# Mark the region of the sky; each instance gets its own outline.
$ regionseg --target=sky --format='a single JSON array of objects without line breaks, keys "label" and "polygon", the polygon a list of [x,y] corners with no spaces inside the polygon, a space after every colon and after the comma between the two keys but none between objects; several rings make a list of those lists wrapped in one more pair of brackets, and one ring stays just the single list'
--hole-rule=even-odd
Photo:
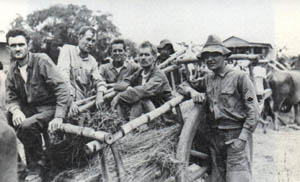
[{"label": "sky", "polygon": [[112,20],[122,34],[122,38],[128,38],[138,43],[147,40],[159,45],[160,40],[167,38],[173,42],[192,42],[198,44],[203,44],[206,40],[208,35],[213,34],[217,35],[223,40],[233,35],[251,42],[256,42],[271,43],[276,49],[286,47],[286,53],[290,55],[295,55],[300,54],[300,3],[296,0],[219,0],[112,0],[29,0],[0,0],[1,4],[0,9],[0,30],[8,31],[9,27],[9,23],[19,14],[24,17],[36,10],[44,9],[56,4],[70,4],[85,5],[92,10],[99,10],[113,15]]}]

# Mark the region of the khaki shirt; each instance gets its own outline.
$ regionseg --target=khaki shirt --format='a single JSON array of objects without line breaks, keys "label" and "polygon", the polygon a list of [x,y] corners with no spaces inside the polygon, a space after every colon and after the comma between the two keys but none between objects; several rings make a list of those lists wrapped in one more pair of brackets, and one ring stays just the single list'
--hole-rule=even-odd
[{"label": "khaki shirt", "polygon": [[142,75],[143,69],[138,70],[135,74],[130,77],[126,78],[124,81],[128,83],[132,88],[127,89],[127,90],[120,93],[120,100],[127,103],[132,104],[140,100],[145,99],[149,99],[153,102],[156,107],[158,107],[166,102],[171,99],[172,95],[171,94],[171,88],[168,81],[166,76],[163,71],[156,67],[154,67],[150,72],[146,79],[145,83],[143,85],[142,83],[143,77]]},{"label": "khaki shirt", "polygon": [[79,54],[80,54],[80,50],[77,46],[69,45],[64,45],[61,50],[58,59],[58,63],[57,65],[71,90],[71,96],[73,96],[75,101],[91,96],[93,93],[93,91],[105,91],[105,83],[100,76],[98,69],[98,65],[94,57],[90,55],[86,58],[81,58]]},{"label": "khaki shirt", "polygon": [[218,75],[213,74],[215,73],[210,73],[192,87],[200,91],[205,91],[207,100],[208,108],[208,114],[207,118],[211,127],[216,127],[220,129],[228,129],[243,128],[247,132],[253,132],[257,126],[258,116],[258,104],[255,89],[252,82],[246,72],[234,70],[228,67],[225,67],[225,73]]},{"label": "khaki shirt", "polygon": [[100,74],[103,80],[107,83],[118,83],[122,81],[126,78],[133,75],[139,68],[139,67],[137,64],[133,63],[125,62],[123,66],[119,72],[117,70],[113,65],[112,63],[105,64],[100,66],[99,71]]}]

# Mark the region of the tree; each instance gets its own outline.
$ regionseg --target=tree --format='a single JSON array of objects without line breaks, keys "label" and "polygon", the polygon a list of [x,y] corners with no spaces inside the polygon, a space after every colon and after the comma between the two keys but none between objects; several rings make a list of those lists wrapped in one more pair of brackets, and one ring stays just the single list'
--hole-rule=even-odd
[{"label": "tree", "polygon": [[70,4],[68,5],[54,5],[47,9],[35,11],[27,16],[26,21],[19,15],[11,24],[12,28],[18,27],[22,27],[27,29],[31,34],[32,40],[31,50],[34,52],[39,52],[43,51],[42,48],[44,48],[53,60],[56,61],[58,53],[57,46],[61,46],[63,44],[71,44],[76,45],[78,36],[77,33],[80,28],[85,25],[92,26],[97,30],[98,34],[97,36],[98,38],[94,52],[92,53],[98,61],[102,60],[104,58],[106,50],[112,38],[116,37],[121,35],[117,27],[112,23],[111,19],[112,15],[105,13],[101,13],[101,11],[95,11],[90,10],[85,6],[81,6]]}]

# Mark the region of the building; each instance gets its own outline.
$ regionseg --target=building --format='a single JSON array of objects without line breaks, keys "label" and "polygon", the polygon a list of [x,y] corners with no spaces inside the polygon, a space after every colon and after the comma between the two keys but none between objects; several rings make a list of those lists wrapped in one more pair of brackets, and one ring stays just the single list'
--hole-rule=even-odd
[{"label": "building", "polygon": [[260,57],[261,59],[265,59],[273,53],[273,48],[271,44],[265,43],[258,43],[250,42],[234,36],[231,36],[223,41],[224,45],[232,51],[232,54],[237,54],[256,55]]},{"label": "building", "polygon": [[10,55],[8,50],[6,46],[7,46],[6,40],[4,32],[1,32],[0,30],[0,60],[2,63],[4,67],[4,70],[8,70],[9,65],[10,61]]}]

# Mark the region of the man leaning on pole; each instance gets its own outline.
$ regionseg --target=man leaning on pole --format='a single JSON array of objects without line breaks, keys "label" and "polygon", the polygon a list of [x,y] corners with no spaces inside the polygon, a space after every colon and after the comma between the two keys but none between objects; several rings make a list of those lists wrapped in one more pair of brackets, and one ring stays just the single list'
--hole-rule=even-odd
[{"label": "man leaning on pole", "polygon": [[[209,147],[211,158],[211,182],[247,182],[251,181],[251,169],[248,143],[257,125],[258,117],[258,105],[254,86],[246,72],[234,70],[226,66],[225,59],[231,54],[230,50],[226,48],[217,36],[210,35],[202,50],[198,56],[201,60],[204,60],[208,67],[212,72],[205,76],[204,78],[193,84],[180,86],[179,92],[192,98],[194,102],[199,102],[207,104],[207,124],[209,128],[207,132],[209,141]],[[204,94],[198,92],[206,92]]]}]

